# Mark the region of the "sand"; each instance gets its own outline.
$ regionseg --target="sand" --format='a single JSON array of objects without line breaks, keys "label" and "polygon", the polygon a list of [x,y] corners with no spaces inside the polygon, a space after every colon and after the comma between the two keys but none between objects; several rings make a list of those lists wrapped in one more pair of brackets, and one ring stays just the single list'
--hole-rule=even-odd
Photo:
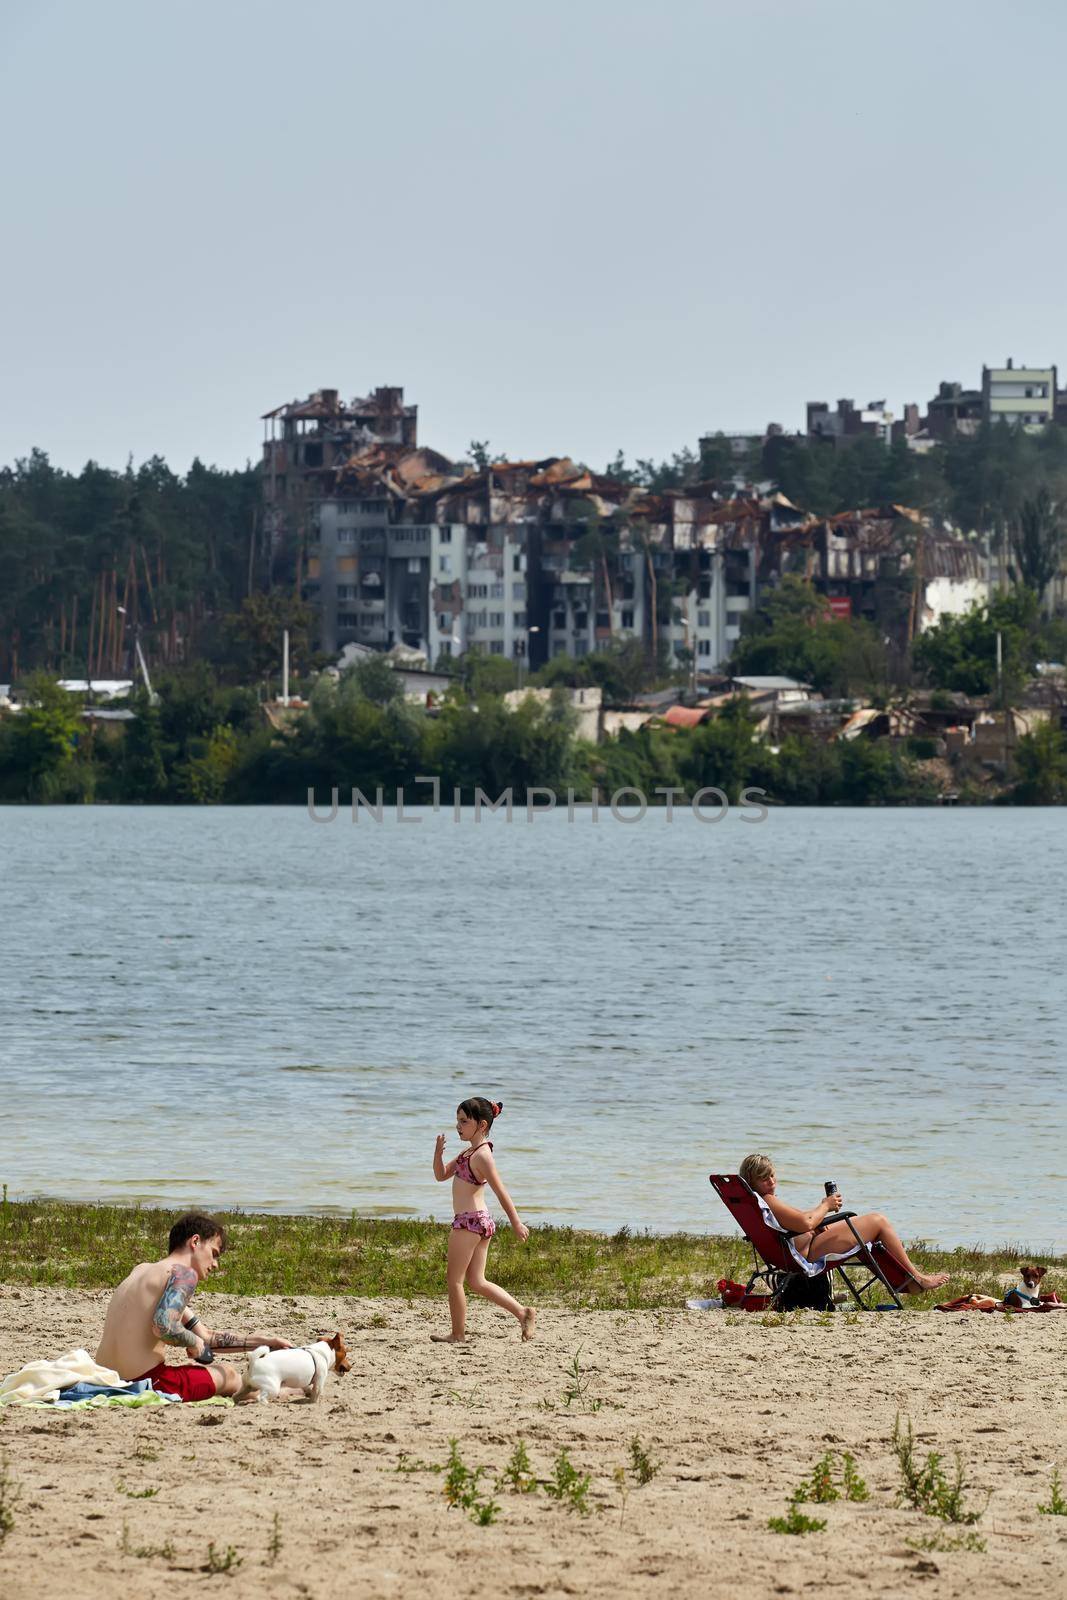
[{"label": "sand", "polygon": [[[13,1530],[0,1549],[0,1593],[13,1600],[54,1592],[73,1597],[169,1597],[203,1587],[229,1596],[479,1596],[764,1596],[833,1591],[848,1595],[986,1594],[1039,1585],[1048,1593],[1067,1593],[1067,1519],[1036,1514],[1057,1459],[1067,1473],[1064,1388],[1067,1317],[908,1313],[820,1325],[812,1314],[784,1327],[721,1313],[543,1311],[536,1341],[524,1346],[510,1317],[476,1303],[469,1347],[437,1347],[427,1337],[444,1322],[439,1305],[335,1298],[233,1298],[210,1296],[211,1322],[242,1329],[271,1328],[296,1341],[335,1324],[346,1330],[354,1370],[329,1384],[323,1403],[54,1414],[0,1411],[0,1444],[22,1489]],[[591,1481],[592,1515],[584,1519],[543,1495],[499,1494],[500,1521],[482,1528],[444,1503],[440,1474],[395,1471],[402,1455],[443,1463],[453,1436],[468,1463],[502,1469],[520,1435],[544,1477],[562,1446]],[[962,1450],[975,1486],[986,1553],[917,1551],[906,1542],[943,1532],[945,1525],[895,1505],[898,1476],[889,1436],[898,1410],[910,1414],[923,1449]],[[0,1288],[0,1372],[78,1345],[93,1347],[107,1297],[101,1293]],[[870,1502],[806,1508],[827,1520],[826,1531],[802,1538],[775,1535],[766,1522],[827,1449],[852,1451],[871,1491]],[[631,1487],[624,1508],[612,1471],[628,1463],[634,1434],[661,1465],[650,1484]],[[209,1542],[242,1558],[227,1576],[203,1573]],[[578,1351],[588,1402],[563,1403],[571,1364]],[[282,1546],[271,1561],[269,1546],[275,1515]]]}]

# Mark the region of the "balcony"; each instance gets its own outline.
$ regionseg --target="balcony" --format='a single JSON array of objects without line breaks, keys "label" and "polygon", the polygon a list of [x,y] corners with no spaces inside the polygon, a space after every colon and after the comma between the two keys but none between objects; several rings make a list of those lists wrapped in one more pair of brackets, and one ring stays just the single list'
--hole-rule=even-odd
[{"label": "balcony", "polygon": [[431,525],[396,525],[388,529],[388,552],[391,557],[406,557],[429,556],[431,543]]}]

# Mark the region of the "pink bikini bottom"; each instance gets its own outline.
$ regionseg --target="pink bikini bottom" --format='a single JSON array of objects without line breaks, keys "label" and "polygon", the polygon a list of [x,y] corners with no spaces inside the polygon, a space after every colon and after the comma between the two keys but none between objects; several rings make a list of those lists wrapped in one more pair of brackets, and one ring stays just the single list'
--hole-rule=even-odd
[{"label": "pink bikini bottom", "polygon": [[472,1210],[455,1215],[452,1225],[453,1230],[468,1230],[486,1239],[490,1239],[494,1236],[496,1229],[494,1220],[486,1210]]}]

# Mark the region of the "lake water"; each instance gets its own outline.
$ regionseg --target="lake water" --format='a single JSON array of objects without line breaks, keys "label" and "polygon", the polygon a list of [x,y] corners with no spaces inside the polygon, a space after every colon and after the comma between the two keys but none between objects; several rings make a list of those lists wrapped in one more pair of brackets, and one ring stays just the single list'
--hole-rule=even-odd
[{"label": "lake water", "polygon": [[0,809],[3,937],[0,1174],[12,1193],[249,1209],[449,1217],[449,1195],[430,1172],[435,1133],[446,1129],[455,1155],[454,1104],[474,1092],[505,1101],[494,1135],[500,1169],[524,1219],[607,1229],[730,1231],[730,1222],[706,1180],[754,1149],[775,1155],[783,1197],[812,1204],[833,1177],[850,1209],[884,1208],[908,1238],[1067,1250],[1064,956],[1067,951],[1066,814],[1053,810],[776,810],[760,825],[652,813],[630,826],[583,811],[525,819],[418,811],[419,823],[312,823],[304,809]]}]

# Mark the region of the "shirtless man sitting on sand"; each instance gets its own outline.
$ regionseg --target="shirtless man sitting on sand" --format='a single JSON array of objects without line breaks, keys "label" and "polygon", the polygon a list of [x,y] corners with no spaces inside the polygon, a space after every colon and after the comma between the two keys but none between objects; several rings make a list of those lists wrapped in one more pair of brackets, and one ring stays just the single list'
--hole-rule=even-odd
[{"label": "shirtless man sitting on sand", "polygon": [[234,1367],[213,1360],[211,1364],[165,1365],[166,1345],[183,1349],[194,1362],[215,1350],[246,1351],[265,1344],[272,1349],[291,1348],[287,1340],[260,1334],[245,1337],[231,1332],[212,1332],[188,1306],[196,1287],[217,1267],[228,1242],[222,1224],[204,1213],[190,1212],[180,1217],[169,1231],[169,1254],[161,1260],[136,1266],[112,1294],[96,1359],[99,1364],[114,1369],[125,1380],[150,1379],[155,1390],[180,1396],[185,1401],[201,1400],[218,1394],[233,1397],[241,1387],[241,1377]]}]

